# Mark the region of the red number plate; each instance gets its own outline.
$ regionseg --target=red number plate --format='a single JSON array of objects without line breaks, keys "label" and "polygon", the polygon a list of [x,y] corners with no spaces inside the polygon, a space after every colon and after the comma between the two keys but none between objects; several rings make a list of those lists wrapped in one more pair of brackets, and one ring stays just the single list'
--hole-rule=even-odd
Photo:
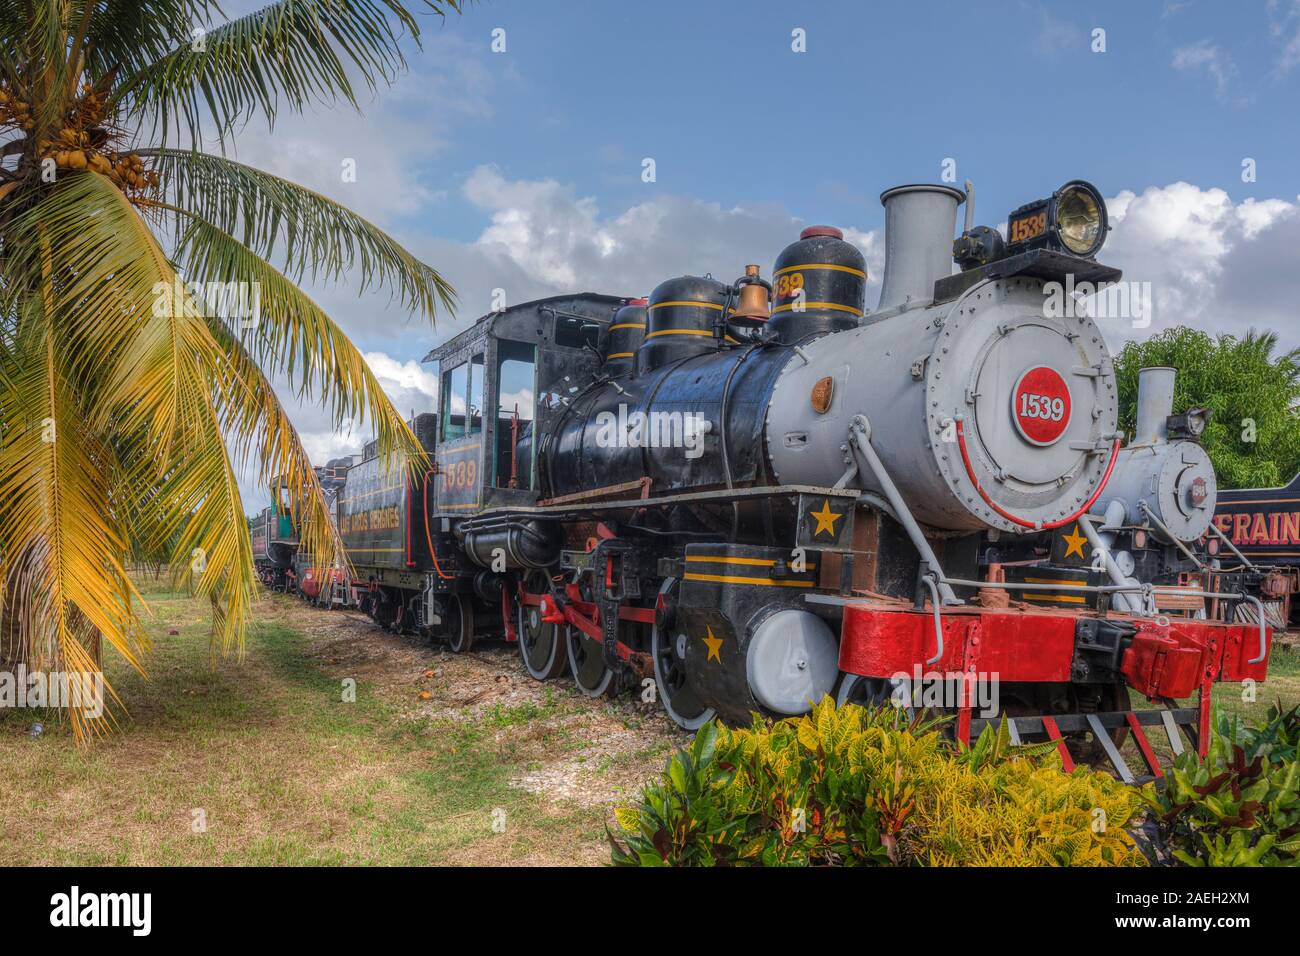
[{"label": "red number plate", "polygon": [[1043,446],[1052,444],[1059,440],[1069,426],[1071,410],[1071,400],[1068,384],[1060,373],[1048,366],[1035,366],[1025,371],[1017,381],[1012,394],[1012,417],[1021,436],[1034,445]]}]

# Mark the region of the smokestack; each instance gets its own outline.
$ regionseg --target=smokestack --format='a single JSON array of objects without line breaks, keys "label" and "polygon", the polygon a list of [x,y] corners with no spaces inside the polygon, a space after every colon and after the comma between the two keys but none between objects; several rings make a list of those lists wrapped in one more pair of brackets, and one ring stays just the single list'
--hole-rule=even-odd
[{"label": "smokestack", "polygon": [[1167,439],[1167,419],[1173,412],[1176,369],[1169,367],[1147,367],[1139,370],[1135,435],[1132,444],[1149,444],[1161,443]]},{"label": "smokestack", "polygon": [[886,212],[886,255],[880,302],[874,314],[911,306],[929,305],[933,300],[934,281],[952,274],[952,252],[957,208],[966,195],[955,187],[921,184],[895,187],[882,193],[880,198]]}]

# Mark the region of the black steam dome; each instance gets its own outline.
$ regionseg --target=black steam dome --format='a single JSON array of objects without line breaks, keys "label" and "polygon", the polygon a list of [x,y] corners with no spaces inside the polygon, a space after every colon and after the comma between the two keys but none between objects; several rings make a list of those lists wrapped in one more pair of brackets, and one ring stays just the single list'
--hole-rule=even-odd
[{"label": "black steam dome", "polygon": [[647,299],[636,299],[630,301],[616,312],[609,326],[604,349],[605,371],[613,376],[632,370],[637,350],[645,338],[647,323]]},{"label": "black steam dome", "polygon": [[864,312],[867,275],[864,257],[857,247],[843,239],[843,231],[831,226],[818,225],[806,228],[801,232],[799,240],[786,247],[777,257],[773,271],[773,308],[768,334],[784,342],[793,342],[815,333],[843,330],[857,326]]},{"label": "black steam dome", "polygon": [[726,302],[727,288],[723,283],[708,277],[683,276],[663,281],[651,293],[647,310],[648,326],[645,339],[638,349],[638,369],[642,372],[688,356],[716,350],[721,343],[716,330]]}]

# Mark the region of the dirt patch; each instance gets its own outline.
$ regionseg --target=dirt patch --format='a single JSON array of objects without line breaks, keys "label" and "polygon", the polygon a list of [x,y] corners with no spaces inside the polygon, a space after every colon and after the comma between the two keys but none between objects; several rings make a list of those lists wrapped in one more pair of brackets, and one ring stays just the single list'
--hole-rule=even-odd
[{"label": "dirt patch", "polygon": [[662,769],[666,756],[687,740],[656,704],[641,702],[634,694],[615,699],[591,699],[580,693],[566,677],[548,682],[536,682],[525,673],[514,646],[498,641],[459,655],[411,636],[390,633],[356,611],[319,611],[283,598],[263,618],[275,617],[309,637],[311,654],[325,672],[341,680],[350,677],[368,686],[391,707],[400,721],[450,721],[485,729],[497,745],[509,744],[512,759],[525,767],[511,777],[511,785],[555,803],[608,808],[629,800],[638,788]]}]

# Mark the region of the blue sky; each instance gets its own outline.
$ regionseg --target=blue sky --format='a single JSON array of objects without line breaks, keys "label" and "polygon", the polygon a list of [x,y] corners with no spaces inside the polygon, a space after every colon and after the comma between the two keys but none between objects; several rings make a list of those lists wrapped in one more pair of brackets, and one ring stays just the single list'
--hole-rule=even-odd
[{"label": "blue sky", "polygon": [[[434,377],[417,359],[486,310],[496,288],[512,302],[579,289],[634,295],[684,271],[733,278],[751,261],[764,267],[810,221],[837,224],[867,255],[872,305],[883,259],[881,190],[903,182],[938,181],[945,158],[977,186],[977,221],[997,226],[1011,209],[1073,178],[1088,178],[1106,195],[1114,231],[1100,257],[1155,290],[1154,323],[1102,325],[1113,347],[1178,323],[1237,333],[1253,326],[1279,329],[1286,345],[1300,345],[1295,305],[1300,291],[1300,0],[1101,2],[908,3],[558,0],[484,0],[442,24],[427,17],[422,50],[410,49],[410,71],[363,103],[363,116],[343,107],[318,107],[305,117],[285,116],[271,132],[252,124],[237,139],[238,158],[317,188],[387,228],[457,286],[462,303],[458,316],[441,316],[435,329],[392,308],[384,297],[337,287],[310,290],[359,344],[401,411],[431,407]],[[319,409],[297,406],[292,414],[315,458],[356,450],[367,429],[338,427]],[[356,182],[340,181],[343,161],[356,162]],[[655,182],[641,181],[644,158],[655,159]],[[791,50],[794,29],[805,31],[806,53]],[[1255,182],[1241,179],[1245,158],[1255,160]],[[1105,52],[1093,52],[1095,29],[1105,30]],[[491,49],[497,29],[504,30],[505,52]],[[235,15],[260,4],[246,0],[230,8]]]},{"label": "blue sky", "polygon": [[[989,211],[1009,209],[1077,175],[1092,180],[1107,193],[1178,180],[1223,187],[1233,199],[1300,193],[1300,69],[1281,70],[1286,43],[1300,25],[1284,30],[1286,9],[1259,2],[1115,2],[1088,4],[1000,2],[881,3],[685,2],[631,3],[494,1],[478,5],[440,31],[478,45],[477,60],[497,78],[491,121],[465,123],[428,173],[453,180],[484,161],[496,162],[506,177],[557,178],[615,207],[646,198],[638,164],[643,155],[657,158],[658,187],[727,204],[779,201],[808,219],[843,219],[848,205],[862,226],[879,224],[878,192],[888,184],[936,177],[944,157],[956,157],[960,176],[973,178]],[[477,236],[482,218],[464,201],[452,201],[441,227],[449,238]],[[1244,155],[1257,159],[1260,181],[1248,186],[1239,179]],[[489,53],[488,34],[495,26],[506,29],[507,52]],[[807,31],[807,53],[791,52],[791,29]],[[1092,52],[1092,29],[1106,29],[1106,52]]]}]

